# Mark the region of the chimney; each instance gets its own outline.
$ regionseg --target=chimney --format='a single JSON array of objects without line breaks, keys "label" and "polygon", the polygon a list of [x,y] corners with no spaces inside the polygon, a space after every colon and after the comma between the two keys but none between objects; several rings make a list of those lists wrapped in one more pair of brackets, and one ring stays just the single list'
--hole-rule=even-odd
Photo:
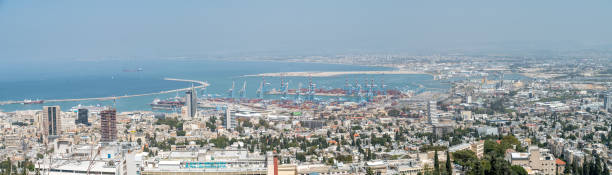
[{"label": "chimney", "polygon": [[274,175],[278,175],[278,157],[276,156],[274,156]]}]

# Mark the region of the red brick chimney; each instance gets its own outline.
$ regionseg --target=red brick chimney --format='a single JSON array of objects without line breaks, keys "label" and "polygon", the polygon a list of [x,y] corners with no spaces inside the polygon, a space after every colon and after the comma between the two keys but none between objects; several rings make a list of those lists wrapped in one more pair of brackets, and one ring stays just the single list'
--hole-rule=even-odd
[{"label": "red brick chimney", "polygon": [[278,157],[276,156],[274,156],[274,175],[278,175]]}]

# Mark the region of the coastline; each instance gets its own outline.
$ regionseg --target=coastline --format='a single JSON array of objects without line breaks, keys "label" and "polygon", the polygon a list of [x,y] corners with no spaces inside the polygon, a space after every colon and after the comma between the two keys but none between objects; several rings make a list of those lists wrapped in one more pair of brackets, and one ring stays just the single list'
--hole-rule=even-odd
[{"label": "coastline", "polygon": [[255,77],[259,76],[266,77],[282,77],[280,76],[289,77],[330,77],[344,75],[353,75],[357,74],[366,75],[383,75],[385,74],[390,75],[413,74],[428,74],[430,73],[416,71],[396,70],[390,71],[337,71],[317,72],[313,71],[299,72],[286,72],[268,73],[245,75],[242,77]]},{"label": "coastline", "polygon": [[[212,88],[211,92],[216,92],[221,95],[227,89],[223,88],[218,88],[220,86],[229,86],[222,83],[228,80],[241,77],[246,78],[254,78],[243,76],[250,74],[272,74],[275,72],[280,72],[303,71],[302,75],[297,75],[292,78],[300,78],[299,76],[307,77],[312,72],[319,72],[315,75],[324,78],[336,79],[334,76],[348,74],[404,74],[427,74],[429,73],[412,72],[388,65],[387,66],[375,65],[364,65],[344,63],[330,63],[306,61],[302,61],[258,60],[250,60],[247,62],[265,62],[258,65],[286,65],[277,63],[297,63],[299,67],[299,63],[315,64],[313,68],[304,70],[296,69],[284,69],[273,71],[269,68],[265,69],[257,69],[260,71],[253,72],[236,73],[232,75],[228,75],[226,79],[218,80],[213,78],[211,82],[222,81],[221,83],[217,83],[217,88]],[[80,98],[80,96],[75,96],[71,98],[61,98],[62,96],[42,98],[34,98],[37,100],[42,100],[46,103],[58,105],[66,108],[80,104],[89,105],[112,104],[113,99],[117,99],[117,103],[121,103],[122,107],[122,111],[142,110],[146,111],[150,111],[148,104],[152,98],[142,96],[156,95],[163,93],[168,95],[161,95],[161,98],[169,98],[174,96],[172,92],[177,89],[169,89],[164,92],[159,91],[151,92],[146,92],[143,94],[129,95],[132,93],[125,93],[121,96],[101,95],[94,95],[88,98]],[[16,111],[32,109],[38,109],[41,104],[25,105],[19,105],[24,101],[18,100],[7,100],[0,103],[12,103],[9,105],[0,105],[0,109],[4,112]],[[215,65],[223,66],[241,63],[243,61],[235,60],[223,60],[223,62]],[[211,76],[183,76],[193,79],[209,79]],[[252,91],[256,90],[255,86],[249,86],[247,90]],[[250,84],[260,80],[247,79]],[[174,65],[193,64],[190,62],[184,63],[180,62]],[[193,60],[198,64],[203,64],[203,61]],[[320,64],[324,65],[321,68],[316,66]],[[332,66],[324,66],[327,65],[337,65],[340,67]],[[356,68],[352,68],[349,66],[360,66]],[[178,86],[177,90],[185,87]],[[343,67],[339,65],[346,65],[350,67]],[[28,99],[26,98],[16,98],[19,99]],[[403,81],[399,84],[405,84]],[[250,63],[245,64],[250,66]],[[180,75],[177,77],[184,77]]]}]

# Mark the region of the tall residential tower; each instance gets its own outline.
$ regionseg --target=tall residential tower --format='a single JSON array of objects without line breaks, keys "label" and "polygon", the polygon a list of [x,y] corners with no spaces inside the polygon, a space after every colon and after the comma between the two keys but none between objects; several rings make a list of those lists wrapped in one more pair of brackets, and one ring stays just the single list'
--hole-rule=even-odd
[{"label": "tall residential tower", "polygon": [[194,88],[193,88],[190,90],[186,91],[186,97],[185,101],[187,111],[186,113],[190,119],[196,116],[197,110],[197,96],[196,92]]},{"label": "tall residential tower", "polygon": [[116,117],[116,109],[108,109],[100,112],[101,122],[101,142],[111,142],[116,140],[117,138]]}]

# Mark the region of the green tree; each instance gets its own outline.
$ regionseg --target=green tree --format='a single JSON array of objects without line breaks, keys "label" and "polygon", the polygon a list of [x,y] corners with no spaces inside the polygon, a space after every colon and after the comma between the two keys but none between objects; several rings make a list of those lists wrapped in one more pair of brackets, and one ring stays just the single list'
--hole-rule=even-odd
[{"label": "green tree", "polygon": [[182,130],[180,130],[176,132],[177,134],[177,136],[185,136],[186,132]]},{"label": "green tree", "polygon": [[462,166],[462,171],[466,171],[465,170],[466,167],[470,167],[470,163],[477,162],[478,160],[477,156],[476,155],[473,151],[469,150],[461,150],[453,153],[452,155],[454,162]]},{"label": "green tree", "polygon": [[485,168],[483,164],[480,160],[474,160],[470,162],[470,165],[474,168],[471,168],[468,174],[473,175],[485,175]]},{"label": "green tree", "polygon": [[452,166],[450,161],[451,159],[449,151],[446,151],[446,172],[448,175],[452,175]]},{"label": "green tree", "polygon": [[589,164],[590,164],[586,158],[585,156],[584,161],[584,162],[582,170],[582,175],[590,175],[590,168]]},{"label": "green tree", "polygon": [[388,111],[388,115],[391,116],[396,117],[400,115],[400,111],[395,109],[392,109]]},{"label": "green tree", "polygon": [[513,165],[509,168],[512,170],[512,174],[521,175],[527,175],[527,173],[525,169],[521,166],[517,165]]},{"label": "green tree", "polygon": [[606,175],[610,173],[610,171],[608,167],[606,162],[603,162],[603,167],[602,174]]},{"label": "green tree", "polygon": [[438,156],[437,150],[435,150],[434,153],[434,175],[440,175],[440,168]]},{"label": "green tree", "polygon": [[367,167],[366,170],[366,175],[374,175],[374,173],[370,167]]},{"label": "green tree", "polygon": [[564,174],[570,174],[571,170],[571,167],[569,162],[566,162],[565,167],[563,173]]},{"label": "green tree", "polygon": [[214,147],[220,148],[224,148],[228,146],[230,141],[229,140],[226,136],[222,135],[223,136],[220,136],[214,139],[210,139],[209,143],[212,143],[216,146]]},{"label": "green tree", "polygon": [[296,159],[302,162],[305,162],[306,160],[305,155],[302,153],[296,153]]}]

